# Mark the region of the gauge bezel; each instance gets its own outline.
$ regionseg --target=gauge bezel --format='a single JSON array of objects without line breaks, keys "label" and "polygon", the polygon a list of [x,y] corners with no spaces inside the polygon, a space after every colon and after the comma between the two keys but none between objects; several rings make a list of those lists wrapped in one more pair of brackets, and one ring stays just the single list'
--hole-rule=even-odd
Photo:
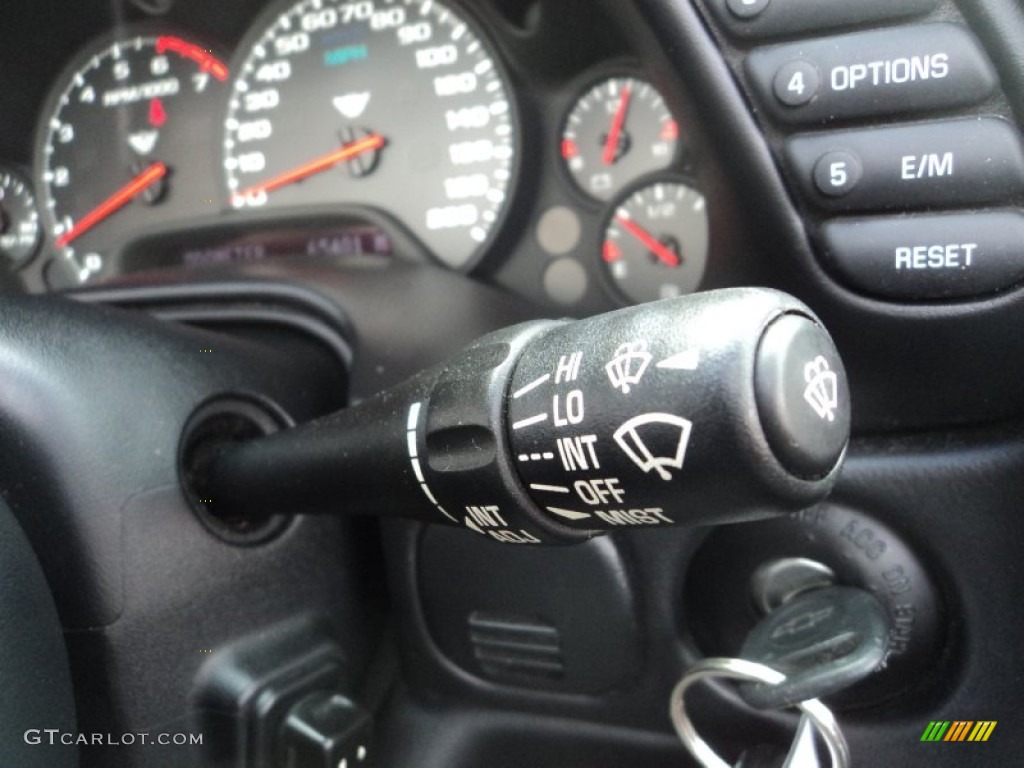
[{"label": "gauge bezel", "polygon": [[[96,276],[80,281],[77,276],[80,266],[68,256],[67,249],[58,245],[54,230],[57,223],[49,204],[52,200],[49,185],[43,179],[50,134],[49,124],[55,118],[61,101],[69,91],[86,63],[118,42],[129,43],[138,38],[148,38],[166,35],[180,38],[208,50],[222,62],[227,61],[225,48],[210,41],[207,36],[177,25],[160,21],[143,21],[121,25],[91,39],[75,52],[51,83],[37,118],[33,139],[32,168],[31,179],[35,190],[42,231],[39,253],[45,252],[45,266],[47,270],[58,264],[68,277],[68,285],[59,288],[70,288],[91,282]],[[126,246],[142,234],[141,230],[127,239],[112,244],[103,253],[104,265],[99,274],[99,282],[119,274],[120,258]],[[199,139],[209,146],[212,136]]]},{"label": "gauge bezel", "polygon": [[30,199],[32,208],[36,216],[36,230],[35,241],[27,257],[17,261],[6,256],[4,267],[12,271],[17,272],[22,270],[35,261],[41,252],[45,236],[38,196],[35,187],[35,181],[30,170],[16,164],[6,162],[0,164],[0,176],[6,175],[14,178],[24,186]]},{"label": "gauge bezel", "polygon": [[[523,153],[524,133],[519,93],[506,60],[505,50],[492,30],[495,25],[484,24],[479,13],[462,0],[433,0],[434,4],[448,9],[460,18],[485,48],[505,91],[509,106],[509,122],[512,127],[511,143],[513,155],[509,164],[509,178],[505,188],[505,199],[500,205],[484,240],[477,245],[463,263],[457,266],[447,263],[397,215],[378,206],[353,200],[334,202],[325,200],[310,204],[267,206],[261,208],[236,208],[230,204],[231,191],[224,165],[226,157],[226,122],[231,112],[228,95],[223,105],[222,115],[215,143],[220,180],[220,189],[225,201],[223,209],[228,217],[248,217],[260,212],[274,212],[282,218],[298,216],[312,207],[322,210],[334,206],[339,210],[356,211],[364,210],[388,217],[396,226],[413,239],[432,264],[454,272],[471,273],[488,261],[491,251],[502,239],[511,214],[517,203],[523,170]],[[230,76],[227,84],[229,95],[254,47],[277,19],[307,0],[274,0],[255,17],[238,43],[229,61]],[[399,3],[403,0],[386,0],[387,4]]]},{"label": "gauge bezel", "polygon": [[682,295],[691,295],[707,289],[705,285],[710,265],[711,252],[712,220],[708,205],[709,197],[700,187],[693,176],[675,171],[658,171],[644,175],[626,187],[604,206],[597,244],[596,252],[591,256],[595,261],[601,284],[607,294],[620,306],[632,306],[660,299],[656,298],[639,301],[628,295],[611,273],[603,258],[602,250],[616,211],[637,193],[661,183],[684,186],[701,195],[705,201],[704,215],[707,223],[708,237],[708,244],[704,258],[704,267],[699,281],[693,291]]},{"label": "gauge bezel", "polygon": [[[560,176],[578,199],[582,200],[595,210],[601,210],[620,197],[624,191],[629,189],[639,180],[655,174],[668,174],[678,172],[687,156],[680,122],[661,89],[654,81],[654,77],[639,64],[628,59],[610,62],[588,71],[574,82],[570,90],[571,96],[563,108],[563,113],[559,122],[555,146]],[[644,172],[628,180],[606,201],[590,194],[578,181],[562,151],[562,143],[565,138],[571,116],[576,112],[581,101],[592,92],[612,80],[625,79],[644,82],[658,94],[672,118],[680,128],[672,156],[663,167]]]}]

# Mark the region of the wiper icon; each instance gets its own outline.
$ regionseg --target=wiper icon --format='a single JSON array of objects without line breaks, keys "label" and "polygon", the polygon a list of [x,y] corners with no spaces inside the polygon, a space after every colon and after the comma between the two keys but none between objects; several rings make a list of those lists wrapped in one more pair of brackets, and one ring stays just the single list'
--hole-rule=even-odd
[{"label": "wiper icon", "polygon": [[605,366],[608,377],[613,386],[624,394],[628,394],[632,387],[639,383],[651,362],[653,358],[648,351],[647,342],[642,340],[630,343],[622,344],[617,350],[614,358]]},{"label": "wiper icon", "polygon": [[[666,470],[670,468],[678,470],[682,468],[692,428],[692,422],[672,414],[660,413],[650,413],[635,417],[622,424],[613,435],[615,441],[631,460],[645,473],[655,470],[664,482],[671,480],[673,476]],[[651,445],[671,447],[664,455],[656,455]]]},{"label": "wiper icon", "polygon": [[807,384],[803,397],[822,420],[835,421],[835,411],[838,406],[838,378],[836,373],[832,371],[826,358],[819,356],[804,366],[804,379]]}]

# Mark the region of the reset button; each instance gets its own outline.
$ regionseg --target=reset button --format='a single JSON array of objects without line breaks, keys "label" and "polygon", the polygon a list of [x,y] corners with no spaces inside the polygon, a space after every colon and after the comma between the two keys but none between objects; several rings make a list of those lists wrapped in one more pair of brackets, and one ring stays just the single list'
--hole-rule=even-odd
[{"label": "reset button", "polygon": [[885,298],[909,300],[974,297],[1002,289],[1024,279],[1024,215],[1016,210],[984,213],[865,218],[828,222],[823,229],[824,254],[847,284],[868,294]]}]

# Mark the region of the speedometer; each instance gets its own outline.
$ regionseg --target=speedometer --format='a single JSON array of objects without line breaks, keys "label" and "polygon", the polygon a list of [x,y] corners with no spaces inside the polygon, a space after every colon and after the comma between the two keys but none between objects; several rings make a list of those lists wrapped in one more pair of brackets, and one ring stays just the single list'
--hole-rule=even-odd
[{"label": "speedometer", "polygon": [[267,24],[257,29],[236,65],[224,135],[224,166],[229,197],[236,208],[356,205],[382,210],[399,221],[448,267],[466,268],[494,232],[505,209],[516,167],[517,143],[513,105],[501,67],[486,40],[463,13],[437,0],[307,0],[275,7]]}]

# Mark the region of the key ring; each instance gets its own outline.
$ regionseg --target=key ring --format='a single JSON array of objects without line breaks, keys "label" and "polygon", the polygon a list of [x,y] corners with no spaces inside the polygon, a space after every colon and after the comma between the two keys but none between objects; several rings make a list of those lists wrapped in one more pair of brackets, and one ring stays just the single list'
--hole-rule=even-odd
[{"label": "key ring", "polygon": [[[684,697],[687,690],[694,684],[702,680],[720,678],[777,685],[787,679],[784,674],[763,664],[735,658],[707,658],[691,667],[673,690],[670,700],[670,714],[674,728],[687,750],[706,768],[731,768],[697,732],[686,711]],[[846,742],[831,711],[819,699],[811,699],[795,705],[814,725],[826,744],[833,768],[849,768],[849,750]]]}]

